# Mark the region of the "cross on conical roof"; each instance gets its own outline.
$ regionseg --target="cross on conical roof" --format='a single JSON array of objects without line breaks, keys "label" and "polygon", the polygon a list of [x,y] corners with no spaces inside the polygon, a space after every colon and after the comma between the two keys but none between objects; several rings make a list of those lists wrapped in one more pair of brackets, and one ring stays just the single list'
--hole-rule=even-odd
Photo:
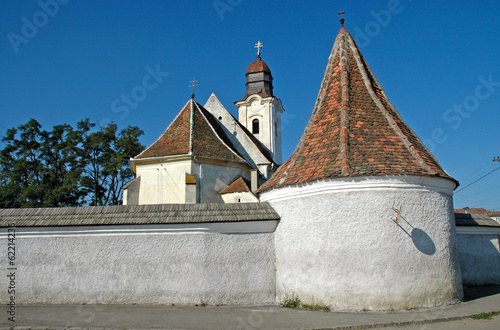
[{"label": "cross on conical roof", "polygon": [[345,177],[395,175],[408,175],[442,177],[456,181],[443,170],[436,159],[405,122],[389,100],[358,48],[350,33],[342,26],[335,40],[313,112],[300,141],[293,154],[258,191],[262,191],[292,185],[296,185],[321,180]]}]

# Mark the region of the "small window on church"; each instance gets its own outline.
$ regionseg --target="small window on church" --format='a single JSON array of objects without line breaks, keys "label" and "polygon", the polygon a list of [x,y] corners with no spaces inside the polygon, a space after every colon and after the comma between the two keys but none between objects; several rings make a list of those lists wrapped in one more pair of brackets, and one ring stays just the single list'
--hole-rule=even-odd
[{"label": "small window on church", "polygon": [[259,121],[258,119],[254,119],[252,122],[252,133],[255,134],[259,134]]},{"label": "small window on church", "polygon": [[278,136],[277,132],[278,134],[277,127],[277,122],[274,123],[275,136],[277,137]]}]

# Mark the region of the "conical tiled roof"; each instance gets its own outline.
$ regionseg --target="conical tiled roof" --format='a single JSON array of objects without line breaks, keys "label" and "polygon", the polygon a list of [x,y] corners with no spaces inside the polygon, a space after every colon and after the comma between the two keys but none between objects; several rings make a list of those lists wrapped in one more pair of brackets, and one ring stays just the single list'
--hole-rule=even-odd
[{"label": "conical tiled roof", "polygon": [[240,162],[245,162],[245,160],[235,149],[212,114],[205,109],[191,98],[168,127],[156,141],[133,159],[135,160],[140,159],[182,155],[191,155],[202,156]]},{"label": "conical tiled roof", "polygon": [[293,154],[258,191],[261,191],[325,179],[345,177],[395,175],[409,175],[443,177],[453,180],[441,167],[436,159],[404,121],[391,103],[347,30],[343,26],[337,36],[333,47],[312,115],[300,141]]}]

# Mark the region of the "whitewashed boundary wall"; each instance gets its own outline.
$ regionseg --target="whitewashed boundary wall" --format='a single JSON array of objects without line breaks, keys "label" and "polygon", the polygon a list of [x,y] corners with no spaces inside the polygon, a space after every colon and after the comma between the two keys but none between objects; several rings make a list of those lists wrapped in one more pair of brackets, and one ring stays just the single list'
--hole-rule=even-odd
[{"label": "whitewashed boundary wall", "polygon": [[[275,276],[274,233],[279,217],[267,203],[240,204],[152,205],[50,209],[38,209],[0,210],[0,245],[3,251],[7,251],[9,223],[15,230],[15,303],[88,304],[102,303],[139,304],[198,304],[202,302],[209,304],[270,304],[275,302]],[[0,304],[8,303],[10,299],[7,290],[9,278],[1,276]],[[7,274],[8,262],[7,253],[3,252],[0,259],[2,274]]]},{"label": "whitewashed boundary wall", "polygon": [[475,214],[455,214],[457,229],[457,243],[460,259],[463,285],[500,285],[500,224],[488,216]]}]

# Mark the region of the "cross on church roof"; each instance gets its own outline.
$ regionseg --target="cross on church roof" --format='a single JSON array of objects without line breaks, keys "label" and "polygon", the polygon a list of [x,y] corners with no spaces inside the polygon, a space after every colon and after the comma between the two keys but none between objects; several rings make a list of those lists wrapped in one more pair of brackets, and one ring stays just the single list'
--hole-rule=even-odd
[{"label": "cross on church roof", "polygon": [[259,41],[255,44],[254,48],[257,48],[258,49],[257,56],[259,59],[260,57],[260,47],[263,47],[263,44]]},{"label": "cross on church roof", "polygon": [[192,92],[191,97],[192,98],[194,99],[195,95],[194,90],[196,86],[199,86],[195,83],[199,82],[197,80],[196,81],[194,77],[193,80],[192,80],[190,85],[187,86],[192,88]]},{"label": "cross on church roof", "polygon": [[338,14],[341,16],[340,20],[339,20],[342,26],[344,26],[345,19],[343,18],[343,14],[345,14],[345,12],[341,10]]}]

